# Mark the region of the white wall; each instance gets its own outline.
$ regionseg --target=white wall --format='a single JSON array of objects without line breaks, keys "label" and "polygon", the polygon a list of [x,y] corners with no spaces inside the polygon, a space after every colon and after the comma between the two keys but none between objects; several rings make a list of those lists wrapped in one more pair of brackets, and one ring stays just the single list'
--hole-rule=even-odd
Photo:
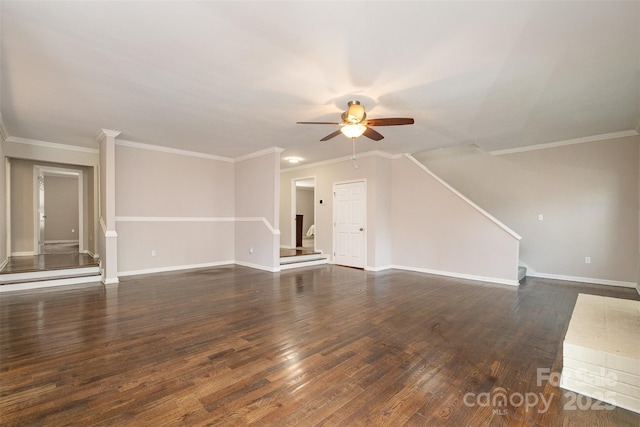
[{"label": "white wall", "polygon": [[105,234],[107,231],[104,219],[106,216],[106,173],[107,169],[106,164],[106,148],[105,144],[99,143],[99,166],[97,169],[97,175],[98,203],[96,227],[97,231],[96,236],[96,247],[97,253],[100,258],[102,281],[106,280],[105,274],[105,262],[107,255],[107,243]]},{"label": "white wall", "polygon": [[99,163],[99,150],[80,147],[36,141],[27,140],[19,138],[10,137],[5,143],[5,156],[10,158],[23,159],[51,163],[55,163],[78,166],[97,166]]},{"label": "white wall", "polygon": [[[521,243],[521,259],[529,268],[529,273],[615,284],[636,283],[638,276],[638,206],[639,200],[638,167],[639,136],[635,136],[494,156],[475,148],[433,151],[420,156],[422,161],[456,188],[523,236]],[[591,257],[591,264],[585,264],[585,257]],[[538,214],[543,215],[543,221],[538,220]]]},{"label": "white wall", "polygon": [[97,181],[96,177],[98,172],[96,168],[85,168],[85,173],[83,174],[84,184],[83,183],[84,190],[88,197],[84,198],[84,205],[83,209],[86,214],[84,221],[87,231],[84,235],[85,242],[84,247],[91,256],[99,256],[96,248],[97,204]]},{"label": "white wall", "polygon": [[33,163],[28,161],[12,160],[10,169],[11,177],[10,183],[11,187],[11,199],[10,203],[11,211],[11,248],[12,254],[34,254],[34,205],[33,182]]},{"label": "white wall", "polygon": [[158,151],[152,146],[141,148],[117,141],[115,162],[116,174],[116,228],[118,235],[118,275],[124,275],[139,272],[171,270],[196,266],[221,264],[234,262],[234,163],[202,157]]},{"label": "white wall", "polygon": [[376,268],[385,268],[392,263],[392,238],[393,234],[392,229],[392,194],[393,190],[392,185],[392,165],[396,160],[376,156],[372,158],[372,162],[373,174],[368,181],[371,188],[368,188],[367,200],[370,207],[370,211],[368,220],[370,232],[368,236],[369,245],[374,248],[369,265]]},{"label": "white wall", "polygon": [[280,233],[278,229],[280,212],[278,204],[280,188],[280,149],[273,149],[261,155],[235,162],[235,261],[239,264],[272,271],[279,270],[279,257]]},{"label": "white wall", "polygon": [[[7,194],[6,191],[7,182],[6,173],[5,142],[3,132],[0,132],[0,269],[4,266],[9,256],[7,252],[7,230],[6,199]],[[0,127],[2,127],[2,121],[0,117]]]},{"label": "white wall", "polygon": [[[295,242],[295,235],[292,235],[292,225],[295,221],[295,218],[291,214],[291,205],[292,201],[291,194],[291,179],[289,173],[283,170],[280,175],[280,192],[279,215],[279,225],[281,246],[286,247],[291,247]],[[314,196],[316,205],[318,200],[317,191],[317,181]],[[317,233],[316,235],[316,249],[317,247]]]},{"label": "white wall", "polygon": [[392,261],[395,266],[407,269],[481,280],[517,284],[519,240],[453,192],[411,160],[404,157],[393,161],[392,198]]}]

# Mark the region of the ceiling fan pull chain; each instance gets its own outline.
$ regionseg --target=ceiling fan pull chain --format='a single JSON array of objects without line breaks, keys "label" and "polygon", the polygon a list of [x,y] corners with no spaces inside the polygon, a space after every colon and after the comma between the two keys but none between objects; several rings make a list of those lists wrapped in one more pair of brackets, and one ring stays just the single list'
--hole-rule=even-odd
[{"label": "ceiling fan pull chain", "polygon": [[354,169],[357,169],[358,167],[357,162],[356,164],[355,147],[355,137],[352,138],[352,160]]},{"label": "ceiling fan pull chain", "polygon": [[352,160],[354,161],[356,160],[355,153],[355,138],[351,138],[352,140]]}]

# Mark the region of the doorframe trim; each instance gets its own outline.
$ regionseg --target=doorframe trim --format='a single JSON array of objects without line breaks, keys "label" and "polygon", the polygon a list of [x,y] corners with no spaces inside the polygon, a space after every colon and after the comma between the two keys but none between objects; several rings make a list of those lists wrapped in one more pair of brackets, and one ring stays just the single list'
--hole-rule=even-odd
[{"label": "doorframe trim", "polygon": [[84,215],[85,211],[84,206],[84,171],[80,169],[76,169],[59,167],[40,165],[33,165],[33,198],[34,206],[33,210],[34,224],[34,234],[33,238],[34,242],[34,255],[40,255],[39,238],[39,178],[40,175],[59,176],[75,176],[78,182],[78,229],[79,253],[84,253]]},{"label": "doorframe trim", "polygon": [[[333,183],[332,212],[332,242],[331,263],[335,265],[335,253],[336,249],[335,247],[336,241],[335,237],[336,219],[336,205],[335,201],[336,195],[336,185],[349,184],[361,182],[364,184],[364,190],[363,194],[364,200],[364,216],[363,221],[365,232],[364,230],[363,247],[363,269],[367,268],[368,252],[368,199],[367,195],[368,191],[368,187],[367,178],[356,179],[343,181],[337,181]],[[353,268],[359,268],[358,266]]]},{"label": "doorframe trim", "polygon": [[6,201],[5,210],[5,217],[6,221],[5,225],[6,233],[6,257],[7,259],[12,256],[12,248],[11,241],[12,243],[11,224],[12,219],[11,216],[11,170],[12,164],[9,157],[5,157],[5,174],[6,178],[5,191],[5,197]]}]

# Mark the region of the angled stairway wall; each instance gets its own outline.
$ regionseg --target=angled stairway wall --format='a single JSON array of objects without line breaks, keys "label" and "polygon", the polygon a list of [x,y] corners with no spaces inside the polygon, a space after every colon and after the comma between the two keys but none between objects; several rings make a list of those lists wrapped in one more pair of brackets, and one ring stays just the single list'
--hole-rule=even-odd
[{"label": "angled stairway wall", "polygon": [[411,156],[407,155],[393,161],[392,186],[392,267],[444,275],[514,285],[518,285],[518,267],[520,236],[451,187]]},{"label": "angled stairway wall", "polygon": [[520,258],[527,270],[527,276],[533,276],[632,287],[638,282],[638,229],[640,136],[622,133],[522,148],[505,152],[487,152],[475,146],[440,149],[414,155],[420,162],[486,210],[522,235]]}]

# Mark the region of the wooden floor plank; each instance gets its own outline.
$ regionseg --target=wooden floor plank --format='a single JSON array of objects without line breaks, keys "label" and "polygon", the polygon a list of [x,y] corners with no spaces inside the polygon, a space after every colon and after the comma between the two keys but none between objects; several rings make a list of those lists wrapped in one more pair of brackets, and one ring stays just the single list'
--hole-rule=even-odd
[{"label": "wooden floor plank", "polygon": [[[640,415],[624,410],[570,410],[563,390],[551,383],[536,384],[538,368],[560,373],[562,366],[562,343],[578,292],[638,300],[635,290],[529,278],[518,288],[393,270],[378,273],[327,265],[273,274],[237,266],[228,266],[123,278],[116,288],[94,287],[8,293],[0,295],[0,425],[217,425],[298,426],[337,425],[389,426],[438,425],[467,426],[548,426],[564,425],[639,426]],[[501,389],[508,395],[531,393],[549,399],[548,411],[511,404],[504,407],[480,406],[478,395],[495,396]]]}]

